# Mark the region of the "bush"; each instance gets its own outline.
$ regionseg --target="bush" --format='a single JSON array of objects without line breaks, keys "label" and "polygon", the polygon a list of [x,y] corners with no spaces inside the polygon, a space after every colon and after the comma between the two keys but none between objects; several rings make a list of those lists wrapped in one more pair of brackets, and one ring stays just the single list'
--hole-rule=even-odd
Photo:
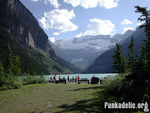
[{"label": "bush", "polygon": [[98,84],[99,82],[99,78],[95,77],[92,77],[91,82],[91,84]]},{"label": "bush", "polygon": [[36,76],[28,76],[30,75],[26,76],[23,80],[23,83],[24,85],[29,84],[33,84],[37,83],[37,79]]},{"label": "bush", "polygon": [[38,77],[36,76],[31,76],[30,75],[26,76],[23,80],[23,83],[24,85],[31,84],[46,83],[47,82],[44,78],[43,76]]},{"label": "bush", "polygon": [[22,83],[22,82],[18,80],[14,82],[13,81],[12,87],[13,85],[13,89],[17,89],[21,88],[23,84]]},{"label": "bush", "polygon": [[103,80],[103,84],[105,89],[106,89],[107,92],[112,92],[119,93],[122,89],[125,83],[124,84],[125,76],[127,76],[127,74],[121,74],[123,75],[118,75],[114,77],[109,76],[109,77]]},{"label": "bush", "polygon": [[5,79],[5,81],[2,86],[2,89],[6,90],[7,89],[17,89],[22,87],[22,82],[20,80],[19,81],[17,77],[13,78],[15,77],[10,77],[8,81],[8,78]]},{"label": "bush", "polygon": [[45,80],[44,76],[41,76],[36,79],[38,79],[38,83],[47,83],[49,81]]}]

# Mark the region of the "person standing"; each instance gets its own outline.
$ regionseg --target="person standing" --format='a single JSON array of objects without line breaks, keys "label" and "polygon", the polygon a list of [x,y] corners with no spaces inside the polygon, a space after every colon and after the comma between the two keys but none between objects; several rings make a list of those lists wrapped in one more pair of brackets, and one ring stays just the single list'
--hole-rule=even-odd
[{"label": "person standing", "polygon": [[56,83],[56,75],[52,78],[54,79],[54,83]]},{"label": "person standing", "polygon": [[50,77],[50,83],[52,83],[52,77]]},{"label": "person standing", "polygon": [[69,83],[70,77],[69,79],[69,74],[67,78],[67,79]]},{"label": "person standing", "polygon": [[61,81],[61,77],[59,75],[59,81]]},{"label": "person standing", "polygon": [[79,74],[77,78],[78,78],[78,84],[80,79],[80,78]]},{"label": "person standing", "polygon": [[75,76],[75,82],[78,82],[78,78],[79,77]]}]

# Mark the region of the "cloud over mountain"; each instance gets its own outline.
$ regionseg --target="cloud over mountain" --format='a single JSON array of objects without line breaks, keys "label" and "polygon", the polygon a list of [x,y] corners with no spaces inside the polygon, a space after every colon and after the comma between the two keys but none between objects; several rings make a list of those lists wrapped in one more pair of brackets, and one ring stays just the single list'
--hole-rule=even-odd
[{"label": "cloud over mountain", "polygon": [[104,20],[96,18],[91,19],[89,20],[90,22],[87,27],[87,30],[83,33],[81,33],[77,35],[75,36],[78,37],[89,35],[113,35],[114,34],[116,30],[115,29],[115,25],[109,20]]},{"label": "cloud over mountain", "polygon": [[66,9],[58,10],[60,9],[55,9],[49,12],[45,12],[44,15],[39,21],[41,23],[43,28],[47,30],[50,29],[55,29],[60,31],[60,33],[71,31],[77,30],[78,28],[78,26],[72,23],[74,22],[70,21],[75,17],[74,10],[69,11]]},{"label": "cloud over mountain", "polygon": [[118,4],[119,0],[64,0],[64,3],[70,4],[74,7],[80,6],[86,9],[90,8],[94,8],[98,6],[101,7],[103,7],[107,9],[113,8],[118,6]]},{"label": "cloud over mountain", "polygon": [[55,38],[56,37],[49,37],[48,39],[53,43],[56,41]]},{"label": "cloud over mountain", "polygon": [[46,4],[50,3],[52,5],[54,6],[52,7],[59,8],[60,5],[57,0],[32,0],[30,1],[36,2],[41,1]]},{"label": "cloud over mountain", "polygon": [[124,33],[129,30],[136,30],[134,28],[130,27],[124,27],[123,29],[123,33]]},{"label": "cloud over mountain", "polygon": [[133,24],[132,23],[130,20],[126,19],[125,19],[120,23],[123,25]]}]

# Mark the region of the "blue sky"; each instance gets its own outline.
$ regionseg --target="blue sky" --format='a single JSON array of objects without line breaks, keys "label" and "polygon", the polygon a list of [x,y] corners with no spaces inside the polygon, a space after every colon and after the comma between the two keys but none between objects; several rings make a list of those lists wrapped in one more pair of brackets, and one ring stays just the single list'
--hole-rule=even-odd
[{"label": "blue sky", "polygon": [[20,0],[32,13],[48,36],[51,41],[53,42],[56,40],[63,39],[67,39],[75,37],[79,37],[87,35],[113,35],[117,33],[123,33],[130,29],[133,30],[141,23],[137,22],[137,19],[140,15],[134,12],[135,10],[134,6],[138,5],[150,9],[150,0]]}]

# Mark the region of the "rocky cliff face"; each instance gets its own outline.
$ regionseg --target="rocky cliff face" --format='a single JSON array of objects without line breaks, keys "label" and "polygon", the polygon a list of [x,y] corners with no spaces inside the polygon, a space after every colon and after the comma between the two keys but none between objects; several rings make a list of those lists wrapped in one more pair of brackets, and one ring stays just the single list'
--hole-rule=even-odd
[{"label": "rocky cliff face", "polygon": [[39,25],[37,21],[28,9],[18,0],[1,0],[0,3],[0,25],[4,27],[12,36],[23,44],[23,45],[28,46],[34,49],[42,52],[54,58],[56,57],[55,53],[52,48],[50,44],[48,42],[48,38],[46,34],[44,32]]}]

